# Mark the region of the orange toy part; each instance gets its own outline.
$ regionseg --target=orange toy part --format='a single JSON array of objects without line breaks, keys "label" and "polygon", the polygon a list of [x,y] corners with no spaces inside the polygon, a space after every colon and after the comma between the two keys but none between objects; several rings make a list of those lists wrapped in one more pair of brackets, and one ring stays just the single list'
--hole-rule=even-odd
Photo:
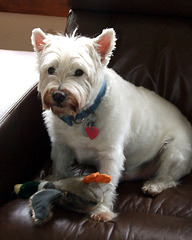
[{"label": "orange toy part", "polygon": [[111,176],[105,174],[101,174],[98,172],[94,173],[93,173],[85,177],[82,181],[84,183],[89,183],[93,182],[100,183],[109,183],[111,180],[112,179]]}]

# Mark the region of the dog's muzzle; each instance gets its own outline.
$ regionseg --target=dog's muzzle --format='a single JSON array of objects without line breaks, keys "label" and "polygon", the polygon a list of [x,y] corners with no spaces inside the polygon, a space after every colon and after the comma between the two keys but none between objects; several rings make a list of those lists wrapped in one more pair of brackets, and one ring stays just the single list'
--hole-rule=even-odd
[{"label": "dog's muzzle", "polygon": [[52,97],[54,101],[56,104],[60,104],[65,101],[66,97],[66,93],[62,91],[57,90],[52,93]]},{"label": "dog's muzzle", "polygon": [[62,115],[66,115],[68,116],[72,115],[76,115],[79,107],[79,104],[76,98],[71,92],[66,89],[58,89],[50,88],[43,94],[42,98],[43,108],[44,110],[49,109],[51,109],[54,114],[58,116]]}]

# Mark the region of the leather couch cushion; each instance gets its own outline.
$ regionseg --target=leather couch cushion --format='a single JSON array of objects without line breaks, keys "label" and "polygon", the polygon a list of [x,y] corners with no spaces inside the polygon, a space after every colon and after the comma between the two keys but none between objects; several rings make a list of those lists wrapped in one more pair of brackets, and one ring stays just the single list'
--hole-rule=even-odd
[{"label": "leather couch cushion", "polygon": [[118,189],[118,196],[116,204],[116,211],[119,212],[119,216],[111,222],[101,223],[88,219],[85,215],[71,212],[60,208],[54,209],[54,215],[51,221],[41,226],[34,226],[30,214],[27,200],[23,200],[17,199],[9,202],[0,208],[0,239],[5,240],[15,239],[16,240],[40,240],[44,239],[48,240],[73,239],[112,240],[139,239],[166,239],[175,240],[180,239],[191,240],[192,236],[191,230],[192,228],[192,223],[191,219],[192,215],[192,193],[191,188],[192,180],[192,176],[188,175],[184,180],[176,189],[169,189],[165,192],[154,198],[144,196],[141,191],[142,182],[121,182]]}]

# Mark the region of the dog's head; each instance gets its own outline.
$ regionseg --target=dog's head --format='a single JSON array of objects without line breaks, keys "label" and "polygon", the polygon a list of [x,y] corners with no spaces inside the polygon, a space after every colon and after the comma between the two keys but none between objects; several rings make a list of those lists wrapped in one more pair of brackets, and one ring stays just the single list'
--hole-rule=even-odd
[{"label": "dog's head", "polygon": [[103,30],[102,34],[95,38],[88,38],[79,36],[75,37],[75,34],[68,36],[46,34],[40,29],[38,28],[33,30],[31,40],[38,57],[38,68],[40,75],[40,79],[38,89],[41,94],[43,107],[45,109],[51,109],[55,115],[72,115],[75,117],[78,112],[92,104],[100,89],[103,81],[104,75],[103,70],[107,65],[110,59],[112,52],[115,47],[115,33],[113,29],[107,29]]}]

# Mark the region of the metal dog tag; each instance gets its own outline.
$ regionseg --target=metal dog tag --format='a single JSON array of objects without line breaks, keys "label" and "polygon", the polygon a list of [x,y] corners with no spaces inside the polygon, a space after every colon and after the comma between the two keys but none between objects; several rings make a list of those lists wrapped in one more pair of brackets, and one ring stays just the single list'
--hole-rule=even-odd
[{"label": "metal dog tag", "polygon": [[88,120],[84,126],[84,134],[85,136],[90,138],[92,140],[96,138],[99,133],[99,129],[96,127],[95,122],[97,118],[94,113],[92,114],[91,114]]},{"label": "metal dog tag", "polygon": [[99,133],[99,129],[94,125],[94,122],[88,122],[87,125],[86,129],[85,127],[85,132],[88,137],[92,140],[96,138],[97,137]]}]

